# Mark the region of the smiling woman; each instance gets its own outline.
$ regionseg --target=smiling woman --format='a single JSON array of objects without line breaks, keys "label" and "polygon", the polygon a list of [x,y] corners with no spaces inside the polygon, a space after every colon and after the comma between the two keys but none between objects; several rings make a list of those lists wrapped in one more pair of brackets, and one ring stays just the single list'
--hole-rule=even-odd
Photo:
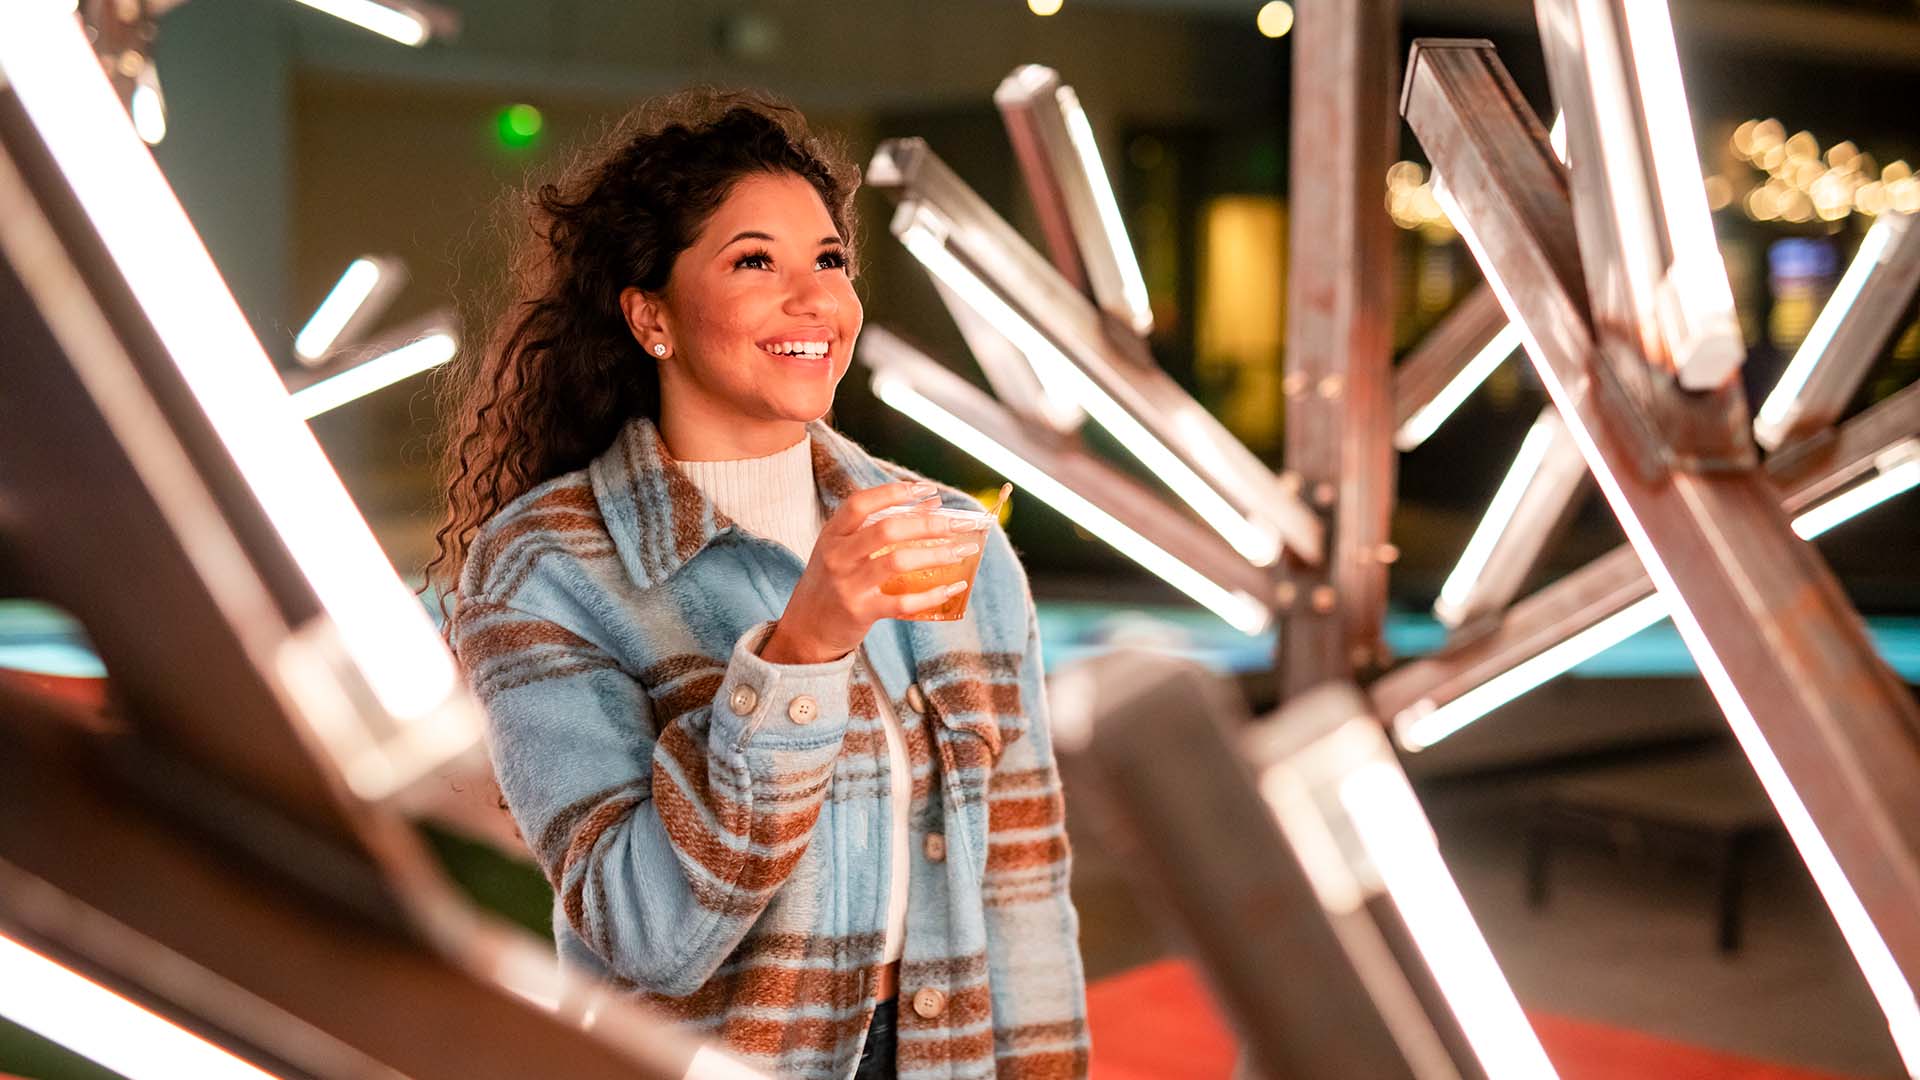
[{"label": "smiling woman", "polygon": [[1037,621],[1025,573],[997,520],[972,497],[869,454],[825,421],[861,329],[850,202],[859,174],[812,136],[794,111],[754,95],[703,93],[644,108],[558,180],[531,192],[531,227],[514,267],[517,290],[489,338],[448,375],[456,404],[446,459],[449,511],[429,577],[452,605],[446,634],[487,717],[489,748],[506,805],[555,891],[553,920],[561,961],[642,997],[770,1075],[862,1080],[980,1076],[1084,1077],[1089,1051],[1061,787],[1048,729]]}]

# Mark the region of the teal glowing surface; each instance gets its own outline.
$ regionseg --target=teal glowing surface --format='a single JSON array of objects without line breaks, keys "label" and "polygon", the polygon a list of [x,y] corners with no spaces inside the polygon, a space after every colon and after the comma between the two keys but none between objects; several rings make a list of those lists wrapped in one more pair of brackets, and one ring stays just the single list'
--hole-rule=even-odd
[{"label": "teal glowing surface", "polygon": [[[1049,671],[1071,661],[1131,643],[1189,657],[1218,671],[1241,674],[1269,668],[1276,644],[1273,631],[1254,636],[1243,635],[1203,609],[1172,606],[1123,606],[1094,602],[1042,600],[1037,607],[1043,654]],[[0,667],[74,677],[101,677],[105,671],[76,622],[53,609],[30,601],[0,600]],[[1606,678],[1693,677],[1697,670],[1670,621],[1663,621],[1571,670],[1574,677]],[[1882,656],[1906,682],[1920,683],[1920,616],[1882,616],[1867,619],[1869,630]],[[1396,658],[1403,660],[1431,653],[1444,642],[1445,629],[1425,613],[1389,612],[1385,637]],[[428,608],[437,620],[437,607],[428,596]]]}]

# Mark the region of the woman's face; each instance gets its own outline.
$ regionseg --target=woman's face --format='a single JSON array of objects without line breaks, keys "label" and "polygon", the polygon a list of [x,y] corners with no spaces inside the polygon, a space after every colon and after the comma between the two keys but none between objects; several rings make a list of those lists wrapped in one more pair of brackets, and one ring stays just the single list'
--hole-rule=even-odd
[{"label": "woman's face", "polygon": [[812,185],[794,174],[755,174],[738,181],[691,245],[676,258],[665,291],[653,298],[652,322],[629,301],[629,322],[651,359],[656,341],[664,341],[670,353],[661,363],[663,401],[681,432],[703,432],[713,446],[764,452],[769,439],[776,449],[793,443],[793,429],[827,413],[862,325],[863,312],[848,273],[847,256],[826,207]]}]

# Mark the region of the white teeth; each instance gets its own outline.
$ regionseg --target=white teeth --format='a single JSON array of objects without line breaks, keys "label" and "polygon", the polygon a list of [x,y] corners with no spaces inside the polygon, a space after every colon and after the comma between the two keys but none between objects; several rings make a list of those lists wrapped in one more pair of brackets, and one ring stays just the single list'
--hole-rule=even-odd
[{"label": "white teeth", "polygon": [[825,342],[780,342],[761,346],[765,350],[778,355],[794,355],[815,358],[825,357],[829,350],[829,344]]}]

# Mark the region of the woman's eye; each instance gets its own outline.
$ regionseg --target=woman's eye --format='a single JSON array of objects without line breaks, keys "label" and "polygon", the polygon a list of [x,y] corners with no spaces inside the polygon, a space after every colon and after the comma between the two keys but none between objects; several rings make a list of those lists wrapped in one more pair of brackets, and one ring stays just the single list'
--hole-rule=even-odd
[{"label": "woman's eye", "polygon": [[767,253],[757,252],[743,256],[734,263],[736,269],[749,268],[763,268],[771,263]]},{"label": "woman's eye", "polygon": [[845,269],[848,265],[848,259],[843,251],[832,251],[821,254],[820,262],[825,268],[834,269]]}]

